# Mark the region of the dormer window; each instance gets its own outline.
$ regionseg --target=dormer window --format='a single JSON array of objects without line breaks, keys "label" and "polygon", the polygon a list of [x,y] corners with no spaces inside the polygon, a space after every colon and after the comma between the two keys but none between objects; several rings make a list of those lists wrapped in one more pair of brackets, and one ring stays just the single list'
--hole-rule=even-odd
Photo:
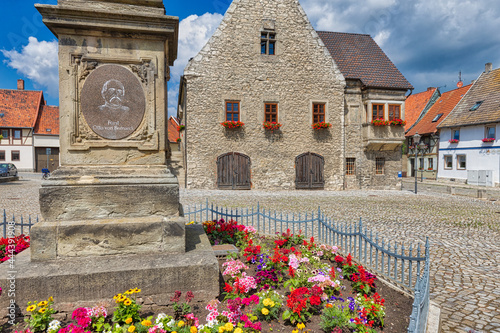
[{"label": "dormer window", "polygon": [[437,114],[433,119],[432,122],[437,122],[443,115],[443,113],[441,113]]},{"label": "dormer window", "polygon": [[48,129],[47,127],[46,132],[51,132],[51,129]]},{"label": "dormer window", "polygon": [[261,32],[261,54],[266,55],[275,55],[276,51],[276,33],[273,31],[268,31],[266,30]]},{"label": "dormer window", "polygon": [[483,102],[484,101],[478,101],[474,106],[470,108],[470,111],[474,111],[478,109],[481,105]]}]

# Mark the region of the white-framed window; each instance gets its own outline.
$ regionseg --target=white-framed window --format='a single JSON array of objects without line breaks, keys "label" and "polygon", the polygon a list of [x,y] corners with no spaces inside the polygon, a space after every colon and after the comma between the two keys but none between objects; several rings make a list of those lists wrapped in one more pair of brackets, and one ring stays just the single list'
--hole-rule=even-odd
[{"label": "white-framed window", "polygon": [[444,155],[444,169],[452,169],[453,167],[453,160],[452,155]]},{"label": "white-framed window", "polygon": [[460,170],[465,170],[466,168],[466,155],[457,155],[457,169]]},{"label": "white-framed window", "polygon": [[424,158],[420,157],[422,158],[419,158],[419,164],[418,168],[419,170],[423,170],[424,168]]}]

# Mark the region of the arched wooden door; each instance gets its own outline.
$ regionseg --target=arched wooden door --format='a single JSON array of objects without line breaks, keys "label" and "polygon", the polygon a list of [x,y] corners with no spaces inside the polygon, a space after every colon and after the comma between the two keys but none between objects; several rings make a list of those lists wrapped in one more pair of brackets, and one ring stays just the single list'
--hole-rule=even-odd
[{"label": "arched wooden door", "polygon": [[251,162],[249,156],[236,152],[232,152],[219,156],[217,159],[217,184],[219,189],[240,190],[244,190],[251,189]]},{"label": "arched wooden door", "polygon": [[324,189],[324,158],[320,155],[313,153],[309,152],[300,155],[296,157],[295,163],[296,175],[296,189]]}]

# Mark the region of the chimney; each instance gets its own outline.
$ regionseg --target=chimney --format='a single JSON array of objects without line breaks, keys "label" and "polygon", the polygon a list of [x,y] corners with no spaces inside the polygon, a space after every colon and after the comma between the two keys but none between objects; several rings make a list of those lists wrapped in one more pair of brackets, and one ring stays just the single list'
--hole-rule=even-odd
[{"label": "chimney", "polygon": [[436,88],[433,87],[429,87],[428,86],[427,91],[430,91]]},{"label": "chimney", "polygon": [[492,71],[492,63],[486,63],[485,66],[485,73],[488,73]]},{"label": "chimney", "polygon": [[24,90],[24,80],[22,79],[18,79],[17,82],[17,90]]}]

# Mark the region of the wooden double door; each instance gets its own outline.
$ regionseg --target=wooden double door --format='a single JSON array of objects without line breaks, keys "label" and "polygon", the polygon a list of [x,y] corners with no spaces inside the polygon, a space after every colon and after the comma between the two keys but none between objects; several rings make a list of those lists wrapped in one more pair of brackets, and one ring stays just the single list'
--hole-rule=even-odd
[{"label": "wooden double door", "polygon": [[324,158],[320,155],[311,152],[307,152],[296,157],[295,163],[296,177],[296,189],[323,189],[325,184],[324,177]]},{"label": "wooden double door", "polygon": [[251,162],[249,156],[236,152],[233,152],[221,155],[217,159],[217,184],[219,189],[238,190],[247,190],[251,189]]}]

